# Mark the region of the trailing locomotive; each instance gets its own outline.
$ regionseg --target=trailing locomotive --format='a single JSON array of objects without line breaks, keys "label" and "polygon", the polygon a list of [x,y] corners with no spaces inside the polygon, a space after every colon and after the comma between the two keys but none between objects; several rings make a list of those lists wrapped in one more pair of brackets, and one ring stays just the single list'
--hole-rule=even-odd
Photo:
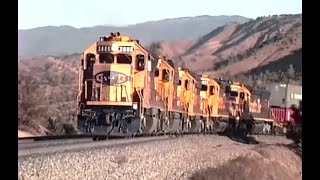
[{"label": "trailing locomotive", "polygon": [[81,59],[81,65],[79,71],[78,119],[78,127],[81,132],[95,134],[141,134],[195,132],[222,132],[228,129],[241,129],[246,133],[254,131],[262,133],[270,133],[275,127],[284,128],[291,117],[278,113],[284,110],[280,108],[270,108],[267,104],[263,104],[261,97],[257,95],[245,84],[217,79],[204,74],[200,76],[184,68],[174,66],[173,62],[165,56],[155,59],[139,42],[128,36],[123,36],[118,33],[112,33],[107,37],[102,37],[85,50]]}]

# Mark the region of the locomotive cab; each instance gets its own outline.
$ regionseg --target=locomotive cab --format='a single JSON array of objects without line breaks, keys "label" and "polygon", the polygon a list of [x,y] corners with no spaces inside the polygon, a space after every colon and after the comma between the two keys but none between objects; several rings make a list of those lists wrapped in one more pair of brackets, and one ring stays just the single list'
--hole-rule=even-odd
[{"label": "locomotive cab", "polygon": [[153,107],[157,108],[160,112],[158,114],[159,124],[158,131],[165,132],[177,132],[179,128],[180,120],[183,113],[183,108],[178,105],[177,96],[178,72],[175,68],[173,62],[164,56],[158,59],[157,66],[156,66],[154,79],[155,85],[155,101]]},{"label": "locomotive cab", "polygon": [[187,69],[183,69],[179,67],[178,69],[179,73],[178,93],[178,96],[182,107],[186,110],[189,115],[194,116],[199,113],[200,109],[197,109],[196,104],[199,104],[200,99],[199,98],[201,86],[201,80],[194,75],[190,73]]},{"label": "locomotive cab", "polygon": [[[152,60],[147,51],[136,40],[132,40],[130,36],[123,36],[118,33],[112,33],[107,37],[100,37],[98,41],[94,43],[84,51],[79,74],[79,96],[78,100],[79,106],[78,114],[79,114],[78,124],[80,131],[87,133],[98,132],[98,128],[106,130],[109,125],[112,129],[109,133],[113,130],[114,126],[118,126],[121,131],[128,131],[128,124],[134,119],[136,120],[141,115],[143,90],[147,85],[145,84],[148,74],[151,70],[150,65]],[[132,131],[137,131],[137,127]]]},{"label": "locomotive cab", "polygon": [[236,104],[240,104],[244,102],[242,101],[250,101],[250,100],[252,93],[250,91],[244,84],[240,83],[233,83],[231,86],[230,96],[234,98],[235,99],[233,99]]},{"label": "locomotive cab", "polygon": [[231,114],[234,116],[241,116],[242,113],[246,110],[247,110],[249,114],[249,107],[251,96],[252,95],[250,91],[244,84],[240,83],[234,83],[231,85],[230,98],[230,99],[232,103],[233,112]]},{"label": "locomotive cab", "polygon": [[203,104],[201,108],[202,108],[202,110],[210,116],[213,117],[217,117],[218,115],[218,108],[221,95],[220,92],[220,87],[219,83],[212,78],[211,78],[207,75],[202,75],[201,80],[201,89],[200,93]]},{"label": "locomotive cab", "polygon": [[189,70],[178,67],[179,77],[178,90],[178,98],[179,103],[183,108],[186,113],[182,119],[183,119],[184,128],[188,129],[192,131],[199,131],[201,127],[203,128],[204,126],[203,121],[200,121],[203,115],[199,107],[200,101],[201,79],[196,75],[191,73]]},{"label": "locomotive cab", "polygon": [[159,59],[157,63],[157,67],[155,71],[155,85],[156,97],[156,101],[161,107],[160,109],[168,111],[172,111],[177,106],[176,97],[177,81],[178,77],[178,73],[174,67],[174,65],[172,61],[171,61],[164,56]]}]

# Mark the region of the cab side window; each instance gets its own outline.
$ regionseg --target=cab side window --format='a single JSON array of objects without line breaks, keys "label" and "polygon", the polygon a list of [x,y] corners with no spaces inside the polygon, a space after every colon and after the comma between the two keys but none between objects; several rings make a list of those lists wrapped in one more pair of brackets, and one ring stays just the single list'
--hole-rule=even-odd
[{"label": "cab side window", "polygon": [[215,86],[210,86],[209,89],[209,93],[210,95],[214,95],[215,93]]},{"label": "cab side window", "polygon": [[244,92],[240,92],[240,99],[243,100],[245,99],[245,93]]},{"label": "cab side window", "polygon": [[136,70],[143,71],[145,68],[145,56],[144,55],[138,54],[136,57]]},{"label": "cab side window", "polygon": [[162,81],[167,82],[170,80],[170,75],[168,70],[167,69],[163,69],[162,72]]}]

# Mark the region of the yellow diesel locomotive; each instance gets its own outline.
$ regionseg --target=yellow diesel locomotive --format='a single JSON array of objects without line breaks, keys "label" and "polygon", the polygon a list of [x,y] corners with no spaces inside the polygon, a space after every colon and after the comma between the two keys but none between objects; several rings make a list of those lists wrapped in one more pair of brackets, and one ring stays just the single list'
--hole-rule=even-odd
[{"label": "yellow diesel locomotive", "polygon": [[[214,78],[207,75],[197,75],[185,68],[175,67],[173,61],[164,56],[159,58],[152,57],[150,53],[137,41],[128,36],[124,36],[119,33],[111,33],[110,36],[101,37],[83,52],[79,73],[78,118],[78,128],[82,133],[97,134],[147,134],[191,132],[195,133],[206,132],[222,132],[229,128],[244,127],[248,129],[253,123],[262,125],[263,131],[279,125],[272,117],[272,110],[261,106],[259,99],[253,99],[254,95],[246,85]],[[262,116],[263,112],[267,112]]]}]

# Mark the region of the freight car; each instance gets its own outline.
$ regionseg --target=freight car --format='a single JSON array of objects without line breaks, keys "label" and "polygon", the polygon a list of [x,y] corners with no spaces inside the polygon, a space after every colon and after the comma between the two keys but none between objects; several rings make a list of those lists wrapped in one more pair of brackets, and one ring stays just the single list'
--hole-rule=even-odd
[{"label": "freight car", "polygon": [[166,57],[155,58],[137,41],[128,36],[123,36],[118,33],[111,33],[110,36],[100,37],[99,41],[95,42],[84,51],[79,69],[79,94],[77,98],[78,104],[78,127],[81,132],[95,134],[147,134],[191,132],[195,133],[206,132],[221,132],[231,129],[241,129],[245,132],[258,131],[266,134],[276,127],[282,128],[286,126],[286,112],[279,114],[283,109],[269,107],[261,103],[261,97],[253,92],[247,85],[215,78],[204,74],[200,76],[184,68],[176,67],[172,61]]},{"label": "freight car", "polygon": [[280,83],[272,83],[267,85],[266,84],[266,89],[271,92],[271,95],[269,100],[270,104],[270,105],[284,107],[289,107],[292,105],[299,106],[299,102],[302,101],[302,86],[293,84],[286,83],[288,84]]}]

